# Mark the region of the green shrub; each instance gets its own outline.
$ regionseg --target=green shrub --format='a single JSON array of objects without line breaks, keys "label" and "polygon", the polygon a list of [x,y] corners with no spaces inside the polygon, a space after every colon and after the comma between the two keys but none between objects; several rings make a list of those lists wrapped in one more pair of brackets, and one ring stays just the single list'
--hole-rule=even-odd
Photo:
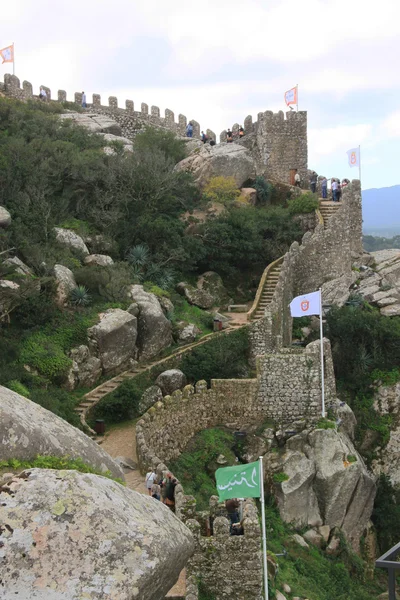
[{"label": "green shrub", "polygon": [[319,206],[319,202],[312,193],[306,193],[291,199],[288,202],[288,210],[291,215],[301,214],[305,214],[310,213],[316,210]]},{"label": "green shrub", "polygon": [[39,371],[43,375],[50,380],[59,383],[64,380],[72,364],[72,360],[65,355],[63,349],[58,344],[42,333],[36,333],[31,336],[25,341],[21,350],[20,361]]},{"label": "green shrub", "polygon": [[155,128],[147,126],[144,131],[136,135],[134,143],[135,150],[139,152],[158,151],[163,152],[167,159],[171,160],[175,164],[185,158],[186,154],[186,142],[177,138],[173,133]]},{"label": "green shrub", "polygon": [[347,460],[349,463],[353,463],[357,462],[357,457],[354,455],[347,455]]},{"label": "green shrub", "polygon": [[278,472],[280,473],[275,473],[273,476],[273,481],[276,483],[282,483],[285,481],[289,480],[289,476],[286,473],[282,472]]},{"label": "green shrub", "polygon": [[387,475],[381,474],[378,481],[377,491],[372,516],[372,520],[375,526],[377,533],[378,542],[380,549],[380,555],[399,542],[400,536],[400,490],[394,487]]},{"label": "green shrub", "polygon": [[265,206],[271,202],[271,197],[273,193],[274,189],[273,185],[265,180],[265,178],[261,176],[257,176],[254,183],[253,187],[257,192],[257,199],[260,205]]},{"label": "green shrub", "polygon": [[212,177],[205,187],[203,192],[206,199],[211,202],[230,203],[237,199],[240,195],[240,191],[237,186],[234,177],[228,177],[218,176],[216,177]]},{"label": "green shrub", "polygon": [[143,387],[134,379],[127,379],[114,391],[106,395],[96,405],[90,413],[90,421],[92,422],[97,419],[102,418],[108,423],[116,423],[132,419],[139,416],[139,405],[141,397],[144,391]]},{"label": "green shrub", "polygon": [[336,423],[326,418],[322,418],[315,424],[316,429],[326,429],[324,430],[331,429],[335,429],[336,427]]},{"label": "green shrub", "polygon": [[293,324],[292,333],[293,339],[301,339],[303,338],[303,334],[302,329],[303,328],[309,327],[311,323],[311,317],[301,317],[297,318],[293,318]]},{"label": "green shrub", "polygon": [[6,387],[24,397],[29,398],[30,398],[30,393],[27,387],[17,380],[12,380],[7,383]]},{"label": "green shrub", "polygon": [[241,329],[229,334],[220,334],[206,344],[198,346],[189,354],[183,356],[180,367],[190,382],[196,382],[203,379],[210,383],[211,379],[226,379],[248,377],[249,368],[248,364],[249,340],[247,329]]},{"label": "green shrub", "polygon": [[39,455],[28,461],[16,459],[9,459],[5,461],[0,461],[0,469],[10,468],[14,470],[38,468],[43,469],[66,470],[75,470],[79,472],[96,474],[117,481],[123,485],[125,485],[121,479],[113,477],[110,471],[103,472],[88,465],[80,457],[72,458],[68,456],[59,457],[57,456],[43,456]]},{"label": "green shrub", "polygon": [[34,387],[30,390],[30,399],[36,403],[57,415],[76,427],[81,428],[80,418],[74,409],[79,401],[70,393],[63,389],[49,385],[45,388]]},{"label": "green shrub", "polygon": [[100,297],[110,302],[119,302],[127,300],[127,288],[130,283],[133,283],[133,276],[132,269],[127,263],[121,262],[113,265],[104,267],[96,266],[85,266],[81,268],[74,273],[78,285],[86,287],[92,296]]}]

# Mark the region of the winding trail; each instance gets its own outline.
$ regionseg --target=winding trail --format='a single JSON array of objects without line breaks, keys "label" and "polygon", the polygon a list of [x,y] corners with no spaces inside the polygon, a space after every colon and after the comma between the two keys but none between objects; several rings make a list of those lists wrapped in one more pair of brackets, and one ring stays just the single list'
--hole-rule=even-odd
[{"label": "winding trail", "polygon": [[[101,446],[114,458],[119,457],[129,458],[137,466],[136,439],[135,422],[132,421],[111,429],[106,435]],[[134,469],[124,469],[126,483],[127,487],[148,496],[144,478],[137,467]],[[186,593],[186,574],[184,569],[180,575],[178,581],[168,593],[166,598],[176,599],[185,597]]]}]

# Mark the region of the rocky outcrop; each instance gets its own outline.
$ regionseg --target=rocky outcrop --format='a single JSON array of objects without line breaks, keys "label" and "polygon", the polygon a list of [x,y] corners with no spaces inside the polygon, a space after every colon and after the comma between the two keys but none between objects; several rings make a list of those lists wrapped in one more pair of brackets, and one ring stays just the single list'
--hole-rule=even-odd
[{"label": "rocky outcrop", "polygon": [[89,255],[89,251],[86,245],[81,237],[72,230],[68,229],[60,228],[54,228],[55,233],[57,242],[64,247],[69,248],[73,251],[80,255]]},{"label": "rocky outcrop", "polygon": [[139,414],[143,414],[145,412],[158,401],[162,400],[163,396],[161,389],[158,385],[153,385],[146,389],[141,398],[138,409]]},{"label": "rocky outcrop", "polygon": [[[400,485],[400,382],[390,386],[378,385],[375,391],[374,400],[374,409],[381,415],[390,415],[392,419],[392,423],[390,429],[390,437],[386,446],[376,450],[377,457],[372,463],[372,469],[376,475],[385,474],[389,477],[393,485]],[[372,430],[370,434],[375,434]]]},{"label": "rocky outcrop", "polygon": [[64,306],[67,303],[69,295],[72,290],[77,287],[77,283],[71,270],[66,267],[62,265],[56,264],[54,267],[54,275],[56,280],[57,286],[57,293],[56,297],[57,303],[60,307]]},{"label": "rocky outcrop", "polygon": [[22,261],[17,257],[7,258],[3,263],[4,265],[12,267],[15,271],[16,273],[27,276],[31,276],[33,275],[33,271]]},{"label": "rocky outcrop", "polygon": [[191,155],[176,165],[175,169],[185,171],[192,173],[198,185],[204,187],[212,177],[220,176],[227,177],[233,177],[238,187],[241,187],[249,179],[255,175],[255,166],[253,158],[250,152],[244,147],[234,143],[222,143],[216,146],[204,145],[202,148],[194,150]]},{"label": "rocky outcrop", "polygon": [[100,322],[92,327],[88,329],[89,346],[93,355],[97,356],[100,359],[103,370],[107,373],[121,369],[128,366],[131,359],[135,359],[137,352],[136,344],[137,336],[137,321],[136,317],[126,311],[119,309],[110,309],[100,315]]},{"label": "rocky outcrop", "polygon": [[0,385],[0,460],[16,459],[23,460],[33,459],[38,455],[79,457],[86,463],[103,472],[110,471],[113,476],[123,478],[123,473],[108,454],[97,444],[82,432],[69,424],[58,416],[35,403]]},{"label": "rocky outcrop", "polygon": [[380,308],[380,311],[383,316],[396,316],[400,315],[400,249],[390,249],[373,252],[369,254],[364,254],[361,258],[363,264],[360,265],[360,260],[353,264],[359,270],[358,279],[352,287],[368,302],[375,304]]},{"label": "rocky outcrop", "polygon": [[340,307],[343,306],[350,296],[350,286],[356,281],[357,277],[355,272],[342,275],[341,277],[328,281],[322,285],[322,296],[324,304],[336,305]]},{"label": "rocky outcrop", "polygon": [[2,228],[6,228],[10,226],[11,224],[11,216],[7,209],[1,206],[0,207],[0,227]]},{"label": "rocky outcrop", "polygon": [[218,273],[208,271],[198,278],[196,287],[184,282],[179,283],[176,288],[179,293],[184,296],[189,303],[204,309],[208,309],[214,306],[220,306],[229,302],[229,297],[222,280]]},{"label": "rocky outcrop", "polygon": [[85,344],[70,350],[70,357],[72,360],[72,366],[68,374],[66,388],[72,390],[78,387],[93,387],[94,385],[101,375],[102,371],[102,364],[100,359],[90,355],[89,349]]},{"label": "rocky outcrop", "polygon": [[160,387],[163,395],[171,395],[175,391],[183,388],[186,384],[186,377],[183,372],[178,369],[172,369],[165,371],[158,376],[156,380],[156,385]]},{"label": "rocky outcrop", "polygon": [[133,300],[139,306],[138,325],[138,336],[137,343],[139,350],[139,359],[146,360],[155,357],[164,349],[171,345],[172,341],[172,327],[170,321],[166,318],[158,300],[155,295],[144,291],[143,286],[139,285],[130,285],[128,292],[129,298]]},{"label": "rocky outcrop", "polygon": [[69,119],[74,121],[77,125],[82,126],[88,129],[93,133],[108,133],[117,136],[121,136],[122,132],[120,125],[108,115],[96,114],[88,112],[83,113],[70,112],[59,115],[59,119]]},{"label": "rocky outcrop", "polygon": [[187,301],[191,304],[203,309],[208,309],[212,307],[214,300],[210,293],[203,289],[200,289],[189,284],[185,282],[180,282],[176,287],[177,292],[185,297]]},{"label": "rocky outcrop", "polygon": [[178,328],[175,337],[179,344],[183,344],[181,345],[192,343],[196,340],[196,337],[202,332],[193,324],[187,324],[183,323],[178,323],[177,326]]},{"label": "rocky outcrop", "polygon": [[106,255],[98,254],[91,254],[87,256],[86,256],[84,260],[84,264],[86,265],[101,266],[110,266],[114,264],[113,260],[110,256]]},{"label": "rocky outcrop", "polygon": [[6,526],[1,528],[2,586],[7,598],[36,598],[60,600],[76,600],[85,598],[129,600],[160,600],[174,584],[194,549],[194,540],[188,528],[162,503],[124,487],[114,481],[94,475],[75,472],[33,469],[14,477],[1,488],[2,522]]},{"label": "rocky outcrop", "polygon": [[254,188],[248,187],[250,188],[242,188],[241,191],[241,199],[246,203],[255,206],[257,203],[257,190]]},{"label": "rocky outcrop", "polygon": [[271,452],[266,455],[267,472],[284,473],[288,478],[272,485],[282,518],[299,526],[309,525],[313,527],[327,525],[331,528],[340,527],[354,548],[358,549],[360,539],[371,515],[376,491],[374,478],[368,472],[361,457],[346,434],[332,429],[316,429],[310,432],[305,431],[287,440],[284,454],[280,457]]}]

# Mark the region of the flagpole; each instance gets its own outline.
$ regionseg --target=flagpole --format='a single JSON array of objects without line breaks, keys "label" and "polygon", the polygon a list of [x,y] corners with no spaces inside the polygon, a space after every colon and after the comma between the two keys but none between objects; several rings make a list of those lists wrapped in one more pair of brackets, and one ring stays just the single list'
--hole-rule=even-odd
[{"label": "flagpole", "polygon": [[296,84],[296,95],[297,105],[296,103],[297,109],[297,113],[298,111],[298,84]]},{"label": "flagpole", "polygon": [[321,378],[322,400],[322,417],[325,417],[325,397],[324,374],[324,360],[323,337],[323,333],[322,310],[322,290],[323,289],[319,288],[320,294],[320,345],[321,367]]},{"label": "flagpole", "polygon": [[262,515],[262,529],[263,551],[264,582],[264,590],[265,600],[269,600],[268,585],[268,578],[267,555],[266,527],[265,516],[265,509],[264,488],[263,465],[263,458],[261,455],[259,458],[260,480],[260,484],[261,494],[260,498]]},{"label": "flagpole", "polygon": [[12,45],[13,47],[13,75],[15,75],[15,52],[14,41]]},{"label": "flagpole", "polygon": [[360,144],[359,146],[359,174],[360,186],[361,184],[361,155]]}]

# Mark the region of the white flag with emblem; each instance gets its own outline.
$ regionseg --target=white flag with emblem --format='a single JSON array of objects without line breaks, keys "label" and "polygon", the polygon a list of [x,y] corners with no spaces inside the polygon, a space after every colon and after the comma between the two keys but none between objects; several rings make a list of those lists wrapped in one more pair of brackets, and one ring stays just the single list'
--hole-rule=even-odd
[{"label": "white flag with emblem", "polygon": [[354,148],[347,151],[348,159],[348,163],[350,167],[359,167],[360,165],[360,149],[358,148]]},{"label": "white flag with emblem", "polygon": [[302,296],[298,296],[294,298],[290,304],[291,317],[299,317],[311,315],[320,315],[321,309],[321,291],[317,291]]}]

